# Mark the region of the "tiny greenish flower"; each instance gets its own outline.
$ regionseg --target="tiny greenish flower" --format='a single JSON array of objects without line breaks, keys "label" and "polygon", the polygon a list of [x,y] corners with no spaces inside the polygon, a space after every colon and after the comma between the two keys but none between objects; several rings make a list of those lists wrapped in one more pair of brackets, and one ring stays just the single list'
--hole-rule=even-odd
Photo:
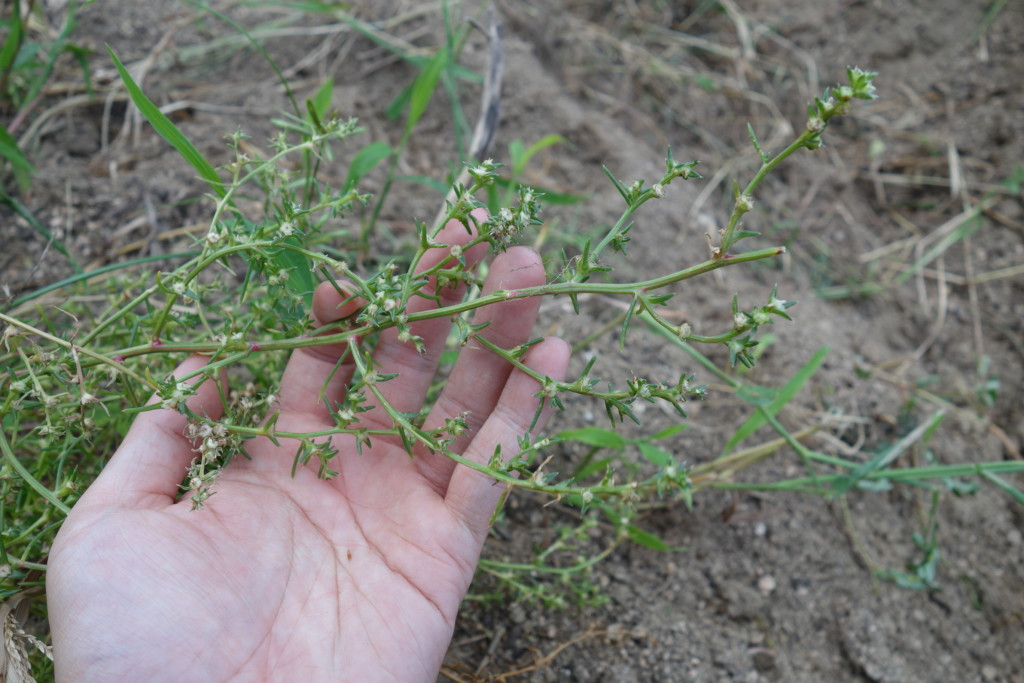
[{"label": "tiny greenish flower", "polygon": [[654,198],[658,198],[659,199],[665,197],[665,189],[664,185],[660,183],[656,183],[651,187],[651,191]]},{"label": "tiny greenish flower", "polygon": [[748,194],[739,194],[735,200],[735,206],[736,210],[742,213],[746,213],[752,210],[754,205],[754,201],[752,196]]},{"label": "tiny greenish flower", "polygon": [[825,127],[825,122],[819,117],[813,116],[808,118],[806,125],[807,130],[813,133],[819,133],[823,131]]},{"label": "tiny greenish flower", "polygon": [[545,398],[554,398],[559,392],[559,383],[546,377],[541,393]]},{"label": "tiny greenish flower", "polygon": [[190,386],[183,382],[177,382],[170,394],[161,400],[161,407],[165,409],[177,410],[185,404],[188,396],[194,394],[194,390]]},{"label": "tiny greenish flower", "polygon": [[786,309],[795,305],[795,301],[782,300],[777,297],[774,290],[773,291],[766,308],[769,309],[772,313],[785,315]]},{"label": "tiny greenish flower", "polygon": [[466,431],[466,424],[464,419],[460,418],[456,418],[454,419],[450,419],[446,421],[446,432],[453,436],[458,436],[464,434]]},{"label": "tiny greenish flower", "polygon": [[771,319],[770,314],[766,311],[762,309],[754,312],[752,316],[753,323],[756,325],[762,325],[770,323]]}]

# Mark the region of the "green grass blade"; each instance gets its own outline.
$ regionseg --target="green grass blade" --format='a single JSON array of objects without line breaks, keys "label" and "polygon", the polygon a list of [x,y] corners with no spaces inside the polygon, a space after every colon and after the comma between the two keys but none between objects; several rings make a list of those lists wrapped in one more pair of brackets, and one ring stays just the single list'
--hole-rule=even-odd
[{"label": "green grass blade", "polygon": [[1024,505],[1024,492],[1014,486],[994,473],[983,470],[979,474],[986,480],[995,485],[1013,498],[1019,504]]},{"label": "green grass blade", "polygon": [[585,427],[583,428],[562,431],[558,434],[558,438],[568,441],[574,441],[596,447],[621,449],[627,445],[627,441],[615,431],[597,427]]},{"label": "green grass blade", "polygon": [[322,121],[327,119],[330,111],[333,99],[334,85],[333,77],[328,77],[324,83],[310,100],[316,115]]},{"label": "green grass blade", "polygon": [[47,488],[33,476],[17,458],[10,446],[3,429],[0,429],[0,450],[7,461],[24,482],[42,497],[53,505],[65,515],[70,514],[70,508],[57,498],[55,494]]},{"label": "green grass blade", "polygon": [[449,53],[446,47],[439,50],[427,63],[413,84],[410,94],[408,115],[405,134],[408,136],[424,112],[436,88],[441,75],[448,62]]},{"label": "green grass blade", "polygon": [[155,255],[111,264],[86,272],[80,272],[75,275],[33,291],[13,301],[10,307],[12,309],[42,296],[49,292],[113,271],[129,268],[133,266],[178,258],[187,259],[200,255],[202,251],[196,250],[186,252]]},{"label": "green grass blade", "polygon": [[[772,416],[776,415],[785,405],[791,401],[806,383],[818,370],[829,352],[829,347],[821,347],[793,376],[777,393],[774,398],[763,408]],[[756,411],[736,430],[723,449],[723,454],[728,452],[745,439],[751,435],[767,422],[767,417],[760,411]]]},{"label": "green grass blade", "polygon": [[15,140],[4,127],[0,126],[0,157],[6,158],[10,162],[18,189],[23,193],[27,192],[31,184],[32,165],[24,155]]},{"label": "green grass blade", "polygon": [[640,545],[654,550],[663,551],[672,551],[674,548],[659,537],[652,533],[630,524],[626,529],[628,537],[631,541]]},{"label": "green grass blade", "polygon": [[536,142],[528,148],[523,148],[522,142],[516,141],[508,146],[513,167],[513,173],[514,177],[519,177],[524,171],[532,157],[542,150],[553,145],[569,142],[559,134],[549,134]]},{"label": "green grass blade", "polygon": [[834,482],[829,493],[829,497],[838,497],[846,492],[861,480],[875,472],[884,468],[895,460],[915,443],[920,440],[929,438],[945,416],[945,410],[940,410],[935,413],[925,422],[921,424],[897,442],[851,472],[841,477]]},{"label": "green grass blade", "polygon": [[111,48],[107,45],[107,50],[133,102],[158,134],[173,146],[185,160],[189,162],[220,198],[227,194],[222,182],[213,167],[175,125],[160,110],[145,94],[133,79]]},{"label": "green grass blade", "polygon": [[346,180],[343,187],[347,190],[356,186],[362,178],[383,160],[394,154],[394,150],[388,143],[381,141],[376,141],[364,147],[355,155],[350,163]]},{"label": "green grass blade", "polygon": [[0,72],[3,76],[4,81],[12,68],[17,55],[22,43],[23,33],[23,26],[21,17],[19,0],[14,0],[11,10],[8,33],[0,50]]}]

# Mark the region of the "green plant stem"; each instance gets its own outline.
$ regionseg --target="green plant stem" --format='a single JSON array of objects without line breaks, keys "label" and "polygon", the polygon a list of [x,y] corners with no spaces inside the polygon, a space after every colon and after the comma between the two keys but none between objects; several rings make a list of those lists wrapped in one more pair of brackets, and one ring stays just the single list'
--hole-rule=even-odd
[{"label": "green plant stem", "polygon": [[479,563],[480,568],[487,572],[503,578],[511,576],[513,572],[529,573],[534,572],[552,574],[560,576],[569,576],[594,566],[614,552],[628,536],[625,532],[620,531],[612,543],[595,555],[578,561],[567,567],[555,567],[542,562],[534,563],[519,563],[507,562],[482,558]]},{"label": "green plant stem", "polygon": [[600,255],[605,248],[614,240],[628,224],[631,217],[644,203],[654,196],[652,190],[647,190],[634,202],[628,205],[626,209],[615,224],[605,235],[595,248],[593,249],[592,254],[595,258]]},{"label": "green plant stem", "polygon": [[[744,189],[742,195],[752,195],[764,178],[784,160],[798,150],[804,148],[814,134],[810,131],[805,130],[802,134],[781,152],[768,162],[763,163],[753,178]],[[735,242],[735,232],[745,211],[735,206],[721,240],[720,255],[723,259],[727,257],[728,250]]]},{"label": "green plant stem", "polygon": [[[675,273],[650,280],[622,284],[559,282],[511,291],[500,290],[469,301],[410,314],[406,317],[409,323],[438,318],[448,317],[504,301],[539,296],[591,293],[614,295],[631,295],[635,292],[661,288],[723,267],[772,257],[784,252],[783,246],[749,252],[721,260],[712,259]],[[239,342],[235,344],[249,346],[256,343],[259,351],[291,350],[302,347],[330,344],[346,341],[353,337],[365,336],[394,325],[388,322],[377,326],[367,324],[343,332],[312,337],[308,336],[277,340],[273,339]],[[218,342],[165,342],[156,346],[148,344],[118,349],[111,355],[126,358],[158,352],[214,353],[225,347]],[[208,265],[227,253],[234,252],[259,244],[285,247],[325,262],[325,257],[300,247],[269,242],[255,243],[225,247],[215,259],[211,254],[204,260]],[[197,274],[201,269],[193,268],[190,273]],[[346,275],[356,276],[345,269]],[[242,347],[227,346],[229,350]]]},{"label": "green plant stem", "polygon": [[106,356],[62,339],[0,312],[0,320],[32,334],[37,335],[69,350],[89,357],[98,363],[114,368],[120,373],[124,373],[139,382],[156,389],[156,386],[139,375],[129,368]]}]

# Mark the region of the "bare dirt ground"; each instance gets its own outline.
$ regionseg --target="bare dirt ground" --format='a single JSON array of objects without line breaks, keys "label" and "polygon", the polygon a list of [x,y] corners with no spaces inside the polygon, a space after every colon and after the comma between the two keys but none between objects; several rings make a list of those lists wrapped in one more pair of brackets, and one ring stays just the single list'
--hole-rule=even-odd
[{"label": "bare dirt ground", "polygon": [[[762,384],[780,385],[820,347],[831,347],[826,363],[779,419],[790,429],[825,424],[808,443],[820,451],[866,460],[873,448],[901,437],[940,408],[948,413],[930,447],[938,463],[1018,459],[1024,444],[1024,213],[1013,178],[1024,152],[1022,4],[1010,2],[987,15],[987,3],[912,0],[712,2],[500,1],[506,63],[501,126],[492,153],[501,162],[510,142],[559,134],[569,141],[539,154],[523,180],[551,190],[589,194],[585,205],[548,208],[548,249],[614,220],[622,208],[600,165],[626,180],[658,177],[667,145],[678,159],[701,159],[705,180],[671,188],[667,198],[644,208],[616,277],[665,272],[706,257],[705,237],[727,217],[731,182],[750,178],[757,160],[746,139],[746,122],[755,126],[766,148],[776,149],[801,125],[807,101],[842,78],[848,64],[879,71],[877,99],[828,129],[825,149],[791,159],[762,188],[747,227],[764,232],[757,245],[787,244],[790,253],[770,266],[725,271],[678,290],[678,314],[696,326],[728,326],[731,294],[750,305],[762,302],[776,282],[782,297],[799,300],[751,376]],[[900,569],[921,557],[911,538],[929,509],[930,495],[913,489],[851,493],[844,506],[797,494],[712,492],[699,495],[692,512],[679,505],[646,510],[636,523],[683,550],[665,553],[627,544],[593,569],[590,578],[606,602],[557,610],[507,601],[466,603],[442,680],[755,681],[1024,681],[1024,508],[985,484],[975,495],[940,497],[938,590],[914,591],[872,577],[872,568]],[[208,50],[225,27],[177,3],[98,2],[82,10],[78,41],[96,50],[91,60],[98,95],[54,109],[32,137],[40,171],[26,203],[89,264],[186,244],[177,229],[203,222],[202,187],[170,148],[128,111],[102,46],[108,42],[126,62],[142,67],[146,91],[160,104],[181,103],[174,120],[214,163],[228,160],[221,136],[240,126],[258,140],[269,136],[268,120],[286,106],[275,78],[263,62],[237,44]],[[267,39],[265,44],[303,97],[333,75],[336,107],[366,125],[368,139],[398,140],[402,127],[382,113],[416,72],[346,26],[311,16],[301,24],[333,28]],[[3,213],[0,277],[15,295],[58,278],[62,261],[36,232]],[[570,512],[526,497],[514,497],[484,556],[526,562]],[[694,362],[660,340],[637,333],[622,352],[613,332],[593,342],[605,377],[672,376]],[[716,391],[691,411],[692,427],[668,445],[694,464],[713,458],[750,408],[727,393]],[[355,3],[354,13],[415,47],[438,46],[442,28],[437,7],[397,1]],[[437,97],[412,141],[402,173],[443,179],[454,147],[449,110]],[[614,313],[603,301],[584,299],[579,319],[556,301],[545,308],[541,332],[579,340]],[[384,217],[396,235],[435,213],[440,197],[431,189],[405,183]],[[785,450],[741,477],[755,482],[802,474],[798,457]],[[475,33],[463,52],[462,63],[479,72],[486,61],[486,41]],[[227,9],[243,25],[288,16],[287,10]],[[561,417],[556,429],[590,424],[585,410]],[[608,540],[598,527],[583,550],[596,553]],[[999,384],[991,407],[978,398],[989,379]],[[465,87],[466,110],[475,112],[477,89]],[[473,592],[483,594],[493,587],[483,576]],[[654,414],[652,427],[669,424],[667,415]]]}]

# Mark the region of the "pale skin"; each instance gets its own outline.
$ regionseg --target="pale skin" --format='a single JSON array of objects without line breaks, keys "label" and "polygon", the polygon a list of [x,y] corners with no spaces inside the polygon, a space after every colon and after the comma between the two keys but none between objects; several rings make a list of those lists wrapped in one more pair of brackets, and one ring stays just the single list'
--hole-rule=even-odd
[{"label": "pale skin", "polygon": [[[328,481],[317,477],[314,463],[290,476],[296,444],[258,439],[247,444],[252,460],[236,457],[224,471],[206,508],[195,513],[178,488],[195,451],[183,434],[185,417],[164,409],[141,413],[105,469],[74,507],[53,545],[47,575],[47,593],[58,681],[336,681],[434,681],[451,638],[459,605],[468,590],[494,510],[505,488],[490,478],[422,448],[411,459],[398,441],[379,437],[358,456],[351,441],[335,440],[340,452],[331,465],[340,475]],[[503,453],[516,453],[518,437],[529,429],[537,406],[538,382],[485,350],[469,344],[425,423],[429,429],[468,409],[469,428],[452,449],[478,462],[486,462],[500,443]],[[424,355],[386,331],[374,355],[384,373],[399,372],[399,378],[378,385],[388,401],[401,411],[418,412],[437,366],[451,322],[437,317],[413,326],[427,346]],[[319,394],[343,347],[305,347],[293,353],[281,382],[279,430],[316,432],[334,425]],[[493,320],[483,335],[506,349],[530,338],[539,301],[525,298],[479,309],[475,321]],[[517,289],[542,284],[545,276],[538,256],[527,248],[514,248],[494,259],[484,291]],[[561,379],[570,355],[566,343],[551,337],[532,347],[524,362],[535,371]],[[314,316],[320,325],[351,315],[357,307],[325,283],[314,294]],[[193,411],[216,419],[221,409],[214,381],[207,381],[188,404]],[[339,401],[354,368],[345,363],[326,386],[326,400]],[[438,238],[448,245],[470,239],[462,225],[448,225]],[[366,426],[391,427],[382,409],[361,416]],[[194,356],[182,362],[178,375],[201,368],[205,360]],[[413,311],[438,305],[420,298],[409,304]],[[478,262],[486,248],[467,249],[466,259]],[[421,268],[443,257],[442,250],[430,250]],[[461,293],[442,289],[442,303],[453,303]]]}]

